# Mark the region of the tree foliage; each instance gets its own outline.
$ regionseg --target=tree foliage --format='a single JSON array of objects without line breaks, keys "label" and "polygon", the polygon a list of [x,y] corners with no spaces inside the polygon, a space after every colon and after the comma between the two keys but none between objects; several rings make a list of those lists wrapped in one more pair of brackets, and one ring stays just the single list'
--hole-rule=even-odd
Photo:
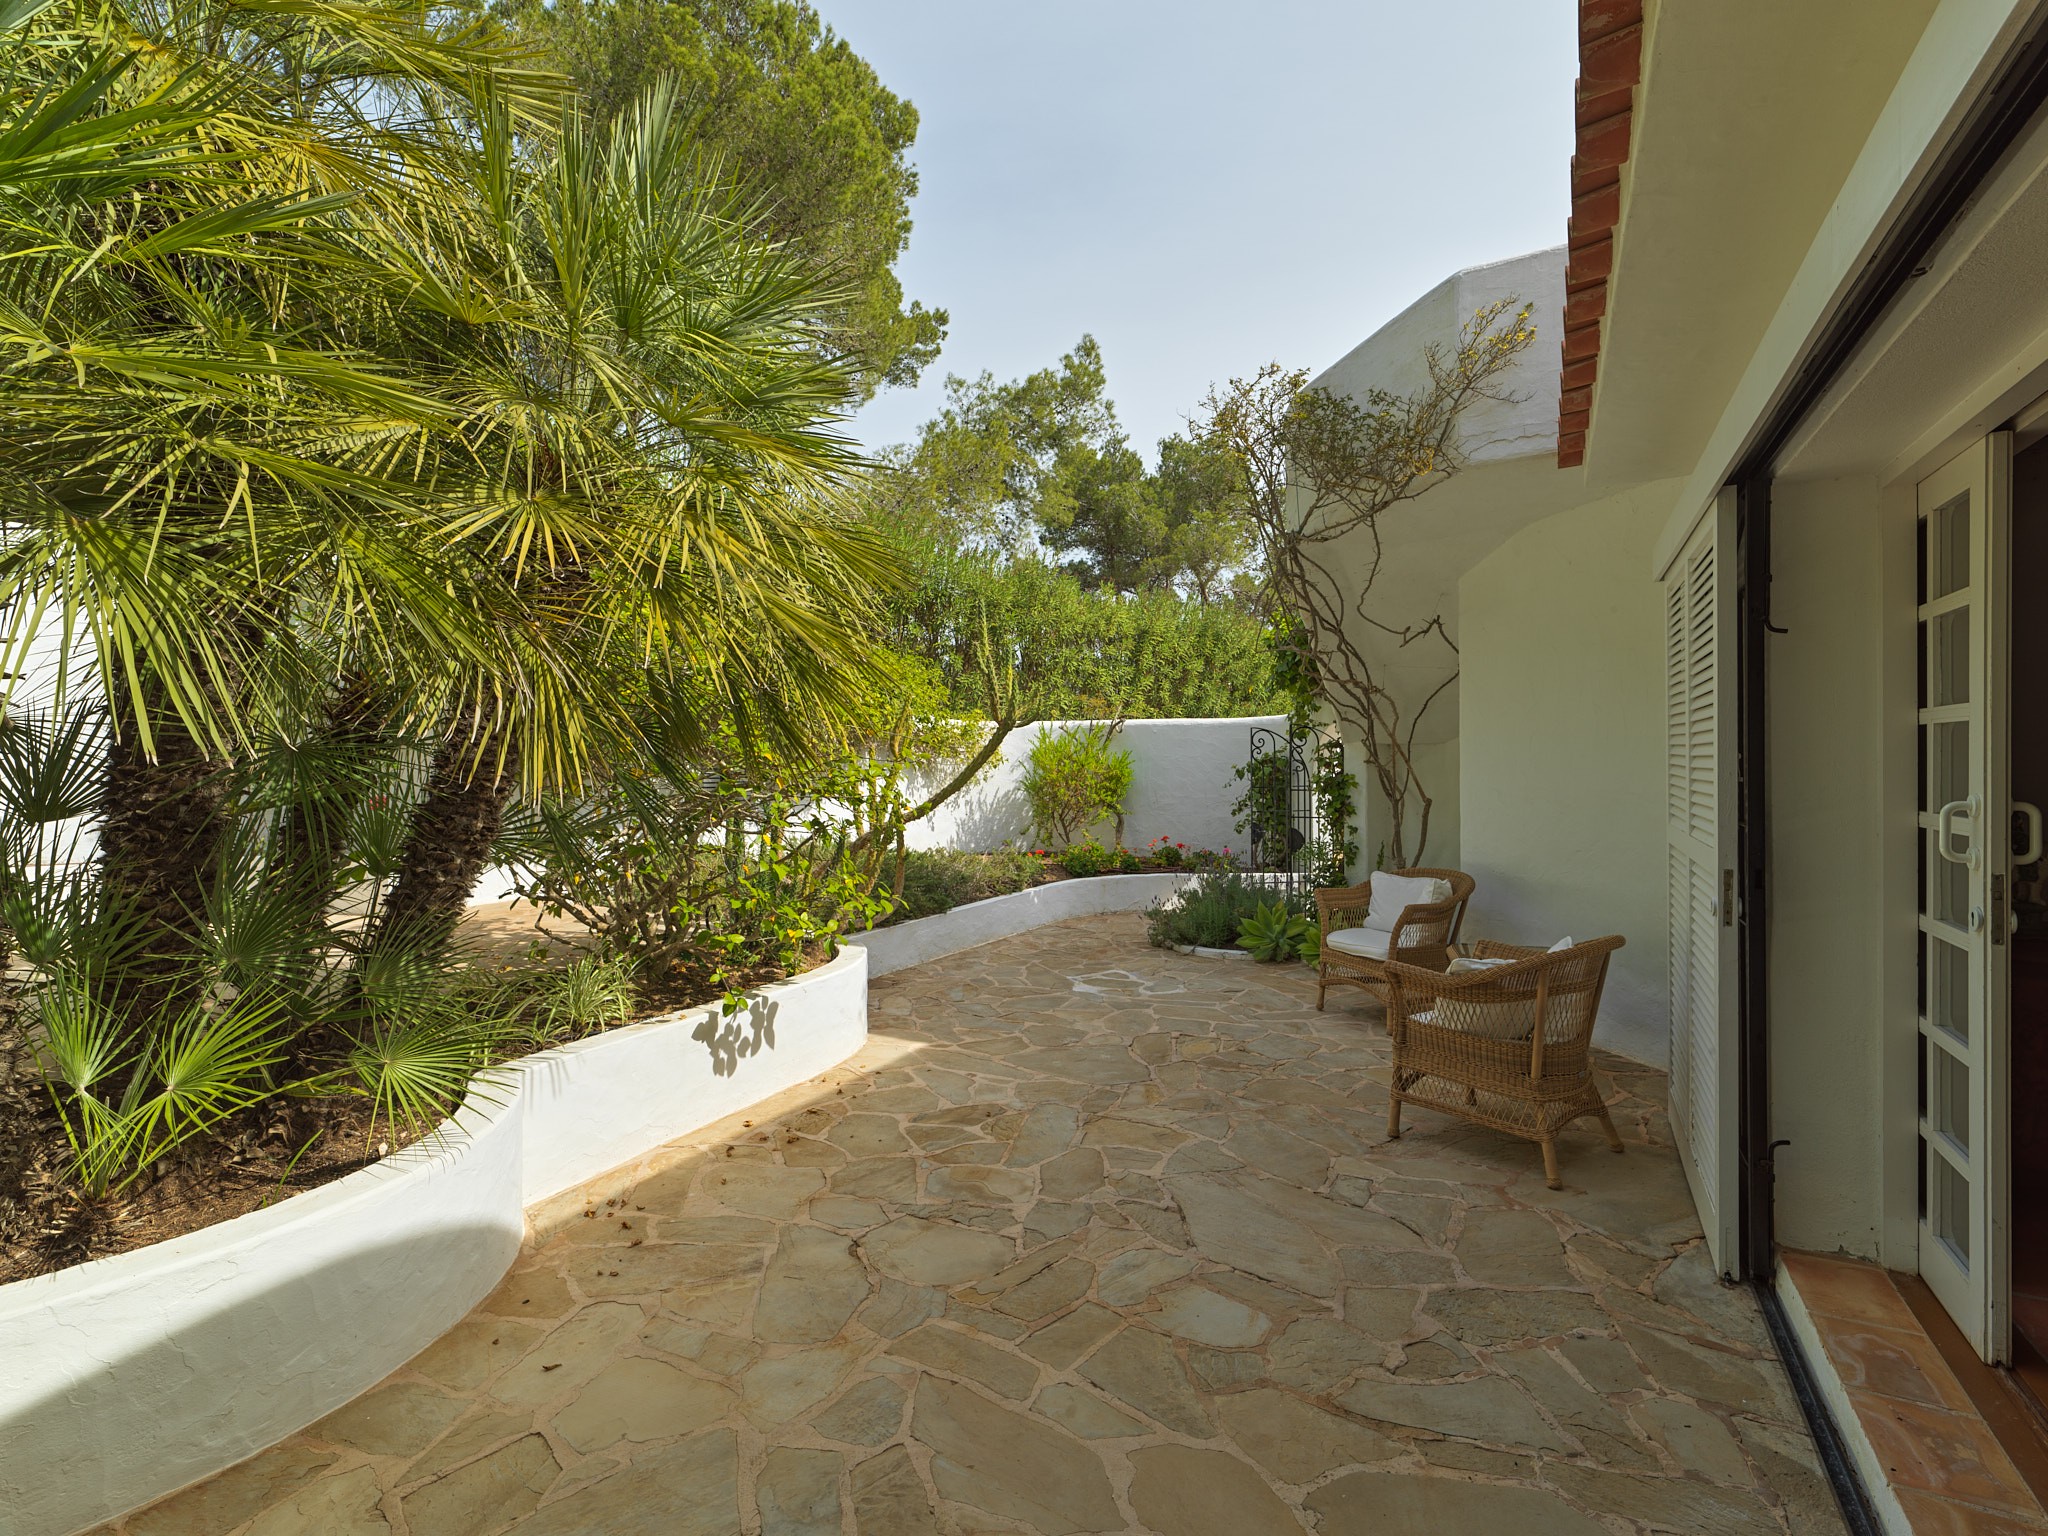
[{"label": "tree foliage", "polygon": [[752,233],[793,247],[842,290],[821,333],[858,359],[864,390],[912,382],[940,350],[948,315],[905,298],[893,268],[909,239],[918,174],[908,158],[918,130],[917,110],[883,85],[872,67],[801,0],[502,0],[495,12],[565,69],[600,123],[622,115],[659,79],[675,83],[682,132],[716,159],[753,199],[747,218]]},{"label": "tree foliage", "polygon": [[977,551],[926,553],[918,558],[918,580],[889,603],[888,634],[892,645],[934,662],[954,709],[981,712],[987,708],[982,659],[991,652],[1004,667],[1020,701],[1015,720],[1224,716],[1278,712],[1286,705],[1273,680],[1273,654],[1256,615],[1233,603],[1200,604],[1158,589],[1127,597],[1087,588],[1073,574],[1031,557],[1005,561]]},{"label": "tree foliage", "polygon": [[927,539],[1012,555],[1039,554],[1060,565],[1090,589],[1122,594],[1175,591],[1204,604],[1227,598],[1252,554],[1244,497],[1234,459],[1215,437],[1171,435],[1158,443],[1156,465],[1148,465],[1117,422],[1098,343],[1086,335],[1057,365],[1002,384],[986,373],[975,379],[948,378],[946,404],[914,443],[891,453],[879,491],[887,518]]}]

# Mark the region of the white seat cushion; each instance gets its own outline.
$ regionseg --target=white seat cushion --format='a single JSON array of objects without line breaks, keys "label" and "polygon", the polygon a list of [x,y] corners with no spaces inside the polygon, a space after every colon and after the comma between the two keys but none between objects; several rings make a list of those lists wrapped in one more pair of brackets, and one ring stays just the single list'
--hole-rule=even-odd
[{"label": "white seat cushion", "polygon": [[[1431,907],[1440,901],[1450,901],[1450,881],[1441,881],[1432,874],[1373,874],[1370,902],[1366,908],[1366,928],[1378,928],[1382,934],[1391,934],[1408,907]],[[1417,932],[1402,936],[1418,944],[1443,944],[1445,932]]]},{"label": "white seat cushion", "polygon": [[1451,974],[1460,974],[1485,970],[1516,963],[1512,958],[1506,957],[1485,958],[1469,956],[1458,956],[1451,961],[1447,972]]},{"label": "white seat cushion", "polygon": [[1549,947],[1548,952],[1553,953],[1565,951],[1575,947],[1574,937],[1566,936]]},{"label": "white seat cushion", "polygon": [[1391,934],[1387,932],[1364,927],[1354,927],[1330,932],[1323,940],[1323,947],[1359,957],[1381,960],[1387,959]]}]

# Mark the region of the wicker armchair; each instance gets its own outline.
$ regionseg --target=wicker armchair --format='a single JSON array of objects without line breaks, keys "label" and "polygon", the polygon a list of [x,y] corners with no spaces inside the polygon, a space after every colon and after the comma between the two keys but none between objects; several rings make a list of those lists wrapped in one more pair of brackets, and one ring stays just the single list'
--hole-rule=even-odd
[{"label": "wicker armchair", "polygon": [[1481,940],[1470,948],[1474,957],[1511,963],[1448,974],[1395,962],[1386,966],[1389,1031],[1393,1047],[1388,1136],[1399,1138],[1402,1104],[1415,1103],[1540,1143],[1548,1187],[1561,1188],[1555,1137],[1564,1126],[1586,1115],[1598,1118],[1614,1153],[1624,1147],[1591,1075],[1590,1040],[1611,954],[1625,943],[1613,935],[1554,952]]},{"label": "wicker armchair", "polygon": [[1335,950],[1328,941],[1331,934],[1363,923],[1370,904],[1371,878],[1350,887],[1320,889],[1315,893],[1321,937],[1318,970],[1318,1011],[1322,1010],[1330,986],[1355,985],[1384,1000],[1386,960],[1441,970],[1448,964],[1451,945],[1455,944],[1475,883],[1472,877],[1455,869],[1407,868],[1386,873],[1402,877],[1434,878],[1445,881],[1451,888],[1450,898],[1440,903],[1411,905],[1403,909],[1388,938],[1385,957],[1371,957]]}]

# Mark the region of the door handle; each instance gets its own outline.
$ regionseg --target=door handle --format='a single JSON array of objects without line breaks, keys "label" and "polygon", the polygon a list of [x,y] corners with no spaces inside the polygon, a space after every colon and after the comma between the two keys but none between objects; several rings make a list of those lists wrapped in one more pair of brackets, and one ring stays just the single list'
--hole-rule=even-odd
[{"label": "door handle", "polygon": [[2043,854],[2043,818],[2041,810],[2030,803],[2014,801],[2011,806],[2015,822],[2023,822],[2025,826],[2025,841],[2013,840],[2019,845],[2013,849],[2013,862],[2019,866],[2038,862]]},{"label": "door handle", "polygon": [[[1938,854],[1951,862],[1964,865],[1974,870],[1981,861],[1974,830],[1981,804],[1979,797],[1973,794],[1966,800],[1950,801],[1938,811],[1936,847]],[[1964,852],[1957,852],[1955,840],[1955,821],[1959,815],[1967,815],[1970,819],[1972,830],[1970,847]]]}]

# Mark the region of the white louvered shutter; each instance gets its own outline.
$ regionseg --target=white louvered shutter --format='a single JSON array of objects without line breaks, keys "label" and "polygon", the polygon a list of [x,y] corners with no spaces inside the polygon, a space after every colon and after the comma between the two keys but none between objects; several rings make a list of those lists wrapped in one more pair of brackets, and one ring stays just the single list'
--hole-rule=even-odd
[{"label": "white louvered shutter", "polygon": [[1734,497],[1725,492],[1666,576],[1667,863],[1670,999],[1670,1113],[1674,1134],[1717,1270],[1729,1274],[1735,1267],[1738,1198],[1734,782],[1735,756]]}]

